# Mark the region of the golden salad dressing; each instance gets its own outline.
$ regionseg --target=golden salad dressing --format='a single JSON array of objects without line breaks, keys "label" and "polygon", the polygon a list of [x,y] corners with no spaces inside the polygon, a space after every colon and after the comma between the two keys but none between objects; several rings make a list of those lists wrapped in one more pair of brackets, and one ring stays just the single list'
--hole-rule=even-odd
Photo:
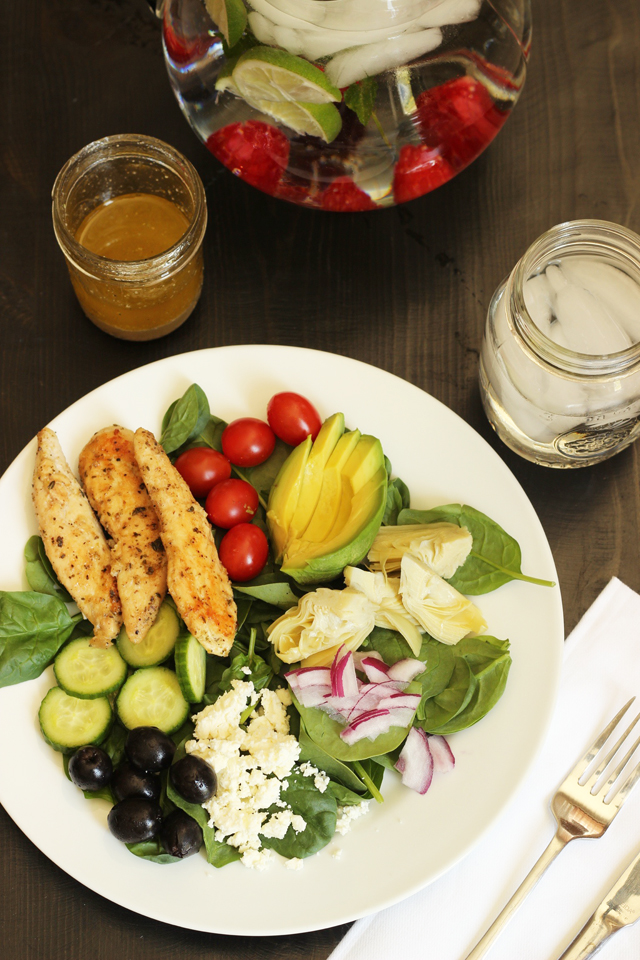
[{"label": "golden salad dressing", "polygon": [[86,216],[75,233],[75,238],[86,250],[108,260],[125,263],[149,261],[149,277],[145,277],[144,264],[135,280],[102,279],[70,268],[72,282],[83,310],[101,329],[130,339],[146,339],[169,332],[179,326],[190,314],[200,295],[203,277],[203,261],[201,247],[176,268],[152,275],[153,259],[163,254],[180,241],[189,228],[189,220],[178,206],[163,197],[146,193],[130,193],[117,196],[99,205]]}]

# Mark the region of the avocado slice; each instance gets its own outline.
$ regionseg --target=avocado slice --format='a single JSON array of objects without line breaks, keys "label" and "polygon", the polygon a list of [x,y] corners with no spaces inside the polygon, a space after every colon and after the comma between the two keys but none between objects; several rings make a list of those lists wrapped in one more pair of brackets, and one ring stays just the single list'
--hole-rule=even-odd
[{"label": "avocado slice", "polygon": [[304,534],[317,507],[322,488],[325,469],[338,442],[344,432],[344,414],[336,413],[325,421],[316,437],[306,462],[297,504],[289,525],[289,537],[296,540]]},{"label": "avocado slice", "polygon": [[[283,571],[301,584],[326,582],[338,576],[347,565],[359,563],[366,555],[380,526],[386,503],[387,474],[380,440],[368,435],[353,437],[347,434],[341,437],[326,465],[325,473],[334,462],[329,474],[326,498],[322,488],[316,502],[316,507],[302,537],[291,536],[290,524],[281,555]],[[270,498],[268,519],[274,514]],[[304,497],[304,483],[297,503]],[[324,528],[325,533],[322,539],[317,538]],[[280,521],[280,529],[284,529],[284,524]]]},{"label": "avocado slice", "polygon": [[296,447],[282,465],[270,492],[268,504],[267,520],[276,562],[280,562],[289,538],[289,527],[298,503],[306,465],[312,446],[312,440],[310,435]]}]

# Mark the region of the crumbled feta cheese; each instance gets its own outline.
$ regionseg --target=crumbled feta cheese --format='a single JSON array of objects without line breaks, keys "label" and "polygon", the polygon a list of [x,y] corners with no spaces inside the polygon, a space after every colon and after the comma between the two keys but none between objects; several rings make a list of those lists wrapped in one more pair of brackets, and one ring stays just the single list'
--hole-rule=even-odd
[{"label": "crumbled feta cheese", "polygon": [[[285,698],[267,689],[257,692],[250,681],[233,680],[231,689],[194,717],[195,724],[194,739],[185,744],[187,753],[202,757],[215,769],[218,781],[217,793],[203,805],[209,816],[217,840],[226,842],[240,850],[243,864],[254,869],[264,869],[272,855],[271,851],[262,849],[261,836],[282,839],[290,826],[298,833],[307,828],[303,817],[296,815],[280,797],[281,790],[286,790],[288,783],[284,778],[292,772],[300,754],[300,745],[290,733]],[[240,726],[240,720],[247,707],[252,704],[256,705],[246,729]],[[275,806],[281,809],[270,815],[268,809]]]},{"label": "crumbled feta cheese", "polygon": [[352,823],[368,812],[370,801],[363,801],[359,804],[350,806],[338,806],[338,815],[336,825],[336,832],[342,835],[344,835],[350,831]]},{"label": "crumbled feta cheese", "polygon": [[321,793],[325,792],[329,784],[330,780],[329,776],[323,771],[321,771],[310,763],[307,761],[300,765],[299,770],[306,777],[313,777],[315,786]]},{"label": "crumbled feta cheese", "polygon": [[289,869],[294,870],[298,870],[302,869],[304,861],[299,858],[291,858],[286,861],[285,866]]}]

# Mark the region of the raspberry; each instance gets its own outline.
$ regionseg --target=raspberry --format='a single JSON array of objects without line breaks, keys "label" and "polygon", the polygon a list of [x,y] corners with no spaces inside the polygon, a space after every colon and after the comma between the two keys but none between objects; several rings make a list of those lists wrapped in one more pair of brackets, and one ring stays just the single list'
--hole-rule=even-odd
[{"label": "raspberry", "polygon": [[418,123],[423,141],[428,147],[438,147],[446,158],[459,170],[473,160],[495,136],[506,119],[507,114],[498,109],[482,84],[470,77],[463,76],[421,93],[416,99]]},{"label": "raspberry", "polygon": [[323,210],[339,212],[353,212],[377,209],[377,204],[348,177],[338,177],[322,194],[320,204]]},{"label": "raspberry", "polygon": [[274,196],[296,204],[307,206],[318,206],[312,192],[313,185],[308,182],[296,177],[285,175],[278,184]]},{"label": "raspberry", "polygon": [[453,168],[437,149],[432,149],[424,145],[404,145],[400,151],[394,172],[393,188],[395,203],[402,203],[418,197],[435,189],[453,177],[455,172]]},{"label": "raspberry", "polygon": [[233,173],[248,183],[270,194],[275,192],[289,159],[289,142],[286,136],[274,126],[254,119],[243,123],[235,123],[224,127],[212,134],[206,141],[207,148]]}]

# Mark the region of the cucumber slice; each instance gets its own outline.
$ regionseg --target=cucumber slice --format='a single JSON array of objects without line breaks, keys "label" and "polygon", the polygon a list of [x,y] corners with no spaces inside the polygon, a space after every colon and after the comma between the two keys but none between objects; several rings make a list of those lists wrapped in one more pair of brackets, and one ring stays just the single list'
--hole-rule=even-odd
[{"label": "cucumber slice", "polygon": [[206,681],[206,651],[193,635],[188,634],[179,638],[176,643],[174,654],[174,659],[177,678],[184,697],[190,703],[199,703],[202,699],[204,694]]},{"label": "cucumber slice", "polygon": [[66,693],[76,698],[89,699],[103,696],[116,691],[122,686],[127,674],[127,666],[115,647],[101,648],[90,646],[90,637],[80,637],[67,644],[56,657],[54,664],[54,672],[59,685]]},{"label": "cucumber slice", "polygon": [[176,612],[171,604],[165,601],[161,606],[155,621],[142,640],[134,644],[129,638],[123,626],[121,630],[117,642],[118,649],[123,659],[131,666],[136,668],[154,666],[159,664],[166,660],[173,650],[179,634],[179,619]]},{"label": "cucumber slice", "polygon": [[41,704],[38,715],[42,733],[46,742],[56,750],[65,753],[71,753],[81,746],[101,743],[107,736],[111,727],[113,716],[110,703],[107,698],[81,699],[69,695],[60,687],[54,687],[48,691]]},{"label": "cucumber slice", "polygon": [[166,667],[156,666],[139,669],[127,679],[118,696],[116,705],[118,714],[124,725],[129,729],[141,726],[156,726],[169,735],[178,729],[186,719],[189,712],[189,706],[182,693],[176,674]]}]

